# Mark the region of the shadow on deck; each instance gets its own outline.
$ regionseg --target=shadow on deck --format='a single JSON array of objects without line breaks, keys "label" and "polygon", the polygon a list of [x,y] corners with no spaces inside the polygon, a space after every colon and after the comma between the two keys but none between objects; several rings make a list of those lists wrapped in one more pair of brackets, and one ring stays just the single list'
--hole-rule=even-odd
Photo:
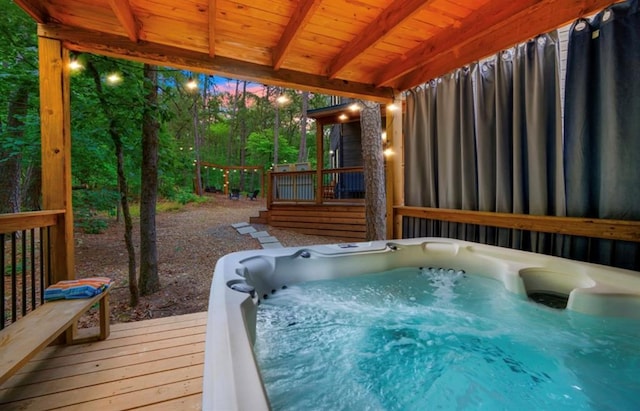
[{"label": "shadow on deck", "polygon": [[201,406],[205,332],[207,312],[128,323],[113,324],[109,338],[104,341],[81,345],[48,347],[26,365],[15,375],[0,387],[0,410],[26,409],[33,410],[63,409],[68,410],[88,410],[163,409],[200,410]]}]

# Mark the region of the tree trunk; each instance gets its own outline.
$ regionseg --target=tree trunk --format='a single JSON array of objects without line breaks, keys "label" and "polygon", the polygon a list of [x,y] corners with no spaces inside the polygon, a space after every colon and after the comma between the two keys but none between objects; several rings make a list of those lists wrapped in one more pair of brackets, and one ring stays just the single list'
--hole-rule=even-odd
[{"label": "tree trunk", "polygon": [[[12,152],[6,153],[0,152],[2,158],[7,160],[0,162],[0,175],[2,175],[2,183],[0,183],[0,213],[15,213],[20,212],[21,206],[21,154]],[[22,140],[24,137],[24,119],[28,111],[29,89],[26,84],[21,84],[11,97],[9,102],[6,126],[6,131],[10,140]]]},{"label": "tree trunk", "polygon": [[158,136],[159,126],[156,115],[157,99],[157,71],[155,67],[145,64],[143,70],[146,91],[144,109],[142,121],[142,155],[140,213],[140,272],[138,285],[141,295],[148,295],[160,290],[160,283],[158,273],[158,261],[155,216],[156,218],[156,205],[158,185],[158,158],[159,140]]},{"label": "tree trunk", "polygon": [[362,133],[361,137],[365,187],[365,205],[366,241],[386,239],[386,207],[384,159],[383,155],[381,133],[381,120],[380,107],[378,103],[363,101],[360,120]]},{"label": "tree trunk", "polygon": [[307,115],[309,95],[309,91],[302,91],[302,115],[300,127],[301,127],[301,136],[299,148],[298,158],[298,162],[302,163],[307,161],[307,146],[306,142],[307,134]]},{"label": "tree trunk", "polygon": [[38,162],[30,165],[25,172],[25,177],[23,186],[26,188],[24,190],[25,194],[22,200],[23,210],[36,211],[41,209],[42,178],[42,172],[40,163]]},{"label": "tree trunk", "polygon": [[[201,146],[198,103],[199,92],[196,91],[194,95],[192,119],[193,121],[194,146],[195,164],[195,190],[197,195],[203,195],[204,191],[202,185],[202,179],[200,157]],[[147,100],[146,104],[149,104],[149,94],[147,94]],[[157,102],[157,91],[155,94],[155,99]],[[157,85],[157,74],[156,76],[156,87]],[[145,126],[143,121],[143,131]],[[157,130],[156,132],[156,140],[157,138]]]},{"label": "tree trunk", "polygon": [[138,303],[139,299],[139,294],[136,276],[136,260],[132,234],[133,226],[128,201],[128,186],[124,166],[124,155],[121,138],[115,121],[109,110],[110,105],[104,97],[101,84],[100,74],[93,64],[89,62],[87,67],[93,78],[100,105],[106,117],[109,121],[109,132],[115,147],[115,152],[117,164],[117,176],[120,200],[125,224],[125,231],[124,235],[125,243],[128,255],[128,274],[131,307],[135,307]]},{"label": "tree trunk", "polygon": [[[132,235],[133,227],[131,215],[128,202],[128,186],[124,169],[124,154],[121,140],[117,132],[111,132],[112,138],[114,140],[117,163],[117,171],[119,192],[125,226],[125,234],[124,232],[125,243],[128,255],[128,276],[130,296],[130,306],[133,307],[137,306],[139,299],[139,292],[136,279],[136,265],[135,252]],[[115,130],[112,120],[110,129]]]},{"label": "tree trunk", "polygon": [[[246,96],[247,81],[243,81],[242,102],[240,108],[239,118],[240,124],[240,166],[245,166],[246,162],[246,146],[247,132],[246,121],[247,117]],[[244,170],[240,170],[240,189],[245,191],[245,175]]]},{"label": "tree trunk", "polygon": [[232,114],[232,118],[231,123],[229,127],[229,137],[227,151],[227,165],[230,165],[232,157],[233,146],[232,142],[237,128],[237,120],[238,102],[239,84],[240,80],[236,80],[235,88],[235,92],[233,98]]},{"label": "tree trunk", "polygon": [[279,139],[280,119],[280,115],[279,104],[277,100],[280,95],[281,89],[277,88],[275,90],[275,99],[276,97],[275,106],[274,133],[273,161],[274,170],[277,165],[279,160],[278,156],[279,146]]}]

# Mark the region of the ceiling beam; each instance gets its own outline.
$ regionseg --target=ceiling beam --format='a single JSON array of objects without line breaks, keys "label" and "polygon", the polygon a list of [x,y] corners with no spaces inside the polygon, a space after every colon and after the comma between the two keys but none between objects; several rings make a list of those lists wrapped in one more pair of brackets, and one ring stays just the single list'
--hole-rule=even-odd
[{"label": "ceiling beam", "polygon": [[24,10],[27,14],[37,22],[41,24],[49,22],[49,15],[45,8],[43,7],[41,2],[33,0],[14,0],[14,3]]},{"label": "ceiling beam", "polygon": [[216,22],[217,0],[209,0],[208,26],[209,36],[209,56],[214,58],[215,54],[216,27]]},{"label": "ceiling beam", "polygon": [[393,89],[387,87],[377,88],[372,85],[342,80],[332,80],[324,77],[286,69],[275,70],[271,67],[220,56],[211,58],[208,54],[149,42],[142,40],[137,43],[132,43],[126,37],[92,31],[56,24],[38,25],[38,36],[60,40],[68,49],[79,52],[85,52],[131,60],[161,66],[168,66],[186,70],[215,75],[326,94],[342,96],[386,103],[392,101],[395,93]]},{"label": "ceiling beam", "polygon": [[434,0],[404,0],[391,2],[389,6],[379,15],[351,42],[334,58],[328,66],[327,72],[330,79],[336,78],[341,71],[352,61],[360,55],[383,39],[388,33],[407,19],[413,16],[425,6]]},{"label": "ceiling beam", "polygon": [[130,5],[129,0],[109,0],[109,5],[131,41],[135,42],[139,41],[139,36],[138,27],[132,10]]},{"label": "ceiling beam", "polygon": [[297,7],[294,10],[293,14],[286,27],[278,43],[273,51],[273,66],[275,70],[279,70],[284,61],[286,55],[298,33],[302,31],[319,6],[320,4],[320,0],[301,0]]},{"label": "ceiling beam", "polygon": [[[457,29],[452,28],[431,38],[407,53],[401,61],[389,66],[377,76],[376,85],[383,86],[408,82],[396,80],[413,72],[427,66],[444,54],[454,50],[459,50],[466,44],[477,42],[488,48],[475,50],[474,54],[480,57],[468,58],[462,65],[487,56],[542,33],[550,31],[567,22],[611,4],[611,0],[524,0],[520,1],[503,0],[492,2],[465,18]],[[483,38],[499,30],[503,38],[495,38],[491,41]],[[551,16],[549,20],[539,19],[540,15]],[[555,9],[563,11],[562,15],[556,15]],[[488,30],[480,30],[483,26]],[[456,57],[461,54],[456,52]],[[433,77],[424,79],[427,81]]]},{"label": "ceiling beam", "polygon": [[432,37],[407,53],[401,61],[387,67],[383,72],[379,73],[376,84],[383,85],[389,84],[398,78],[418,68],[425,66],[429,60],[457,45],[462,41],[470,41],[485,34],[480,29],[484,27],[490,27],[526,9],[537,2],[537,0],[525,0],[521,1],[505,0],[492,2],[476,11],[460,22],[460,27],[444,30],[438,35]]},{"label": "ceiling beam", "polygon": [[[580,17],[594,13],[610,5],[612,0],[529,0],[515,3],[522,4],[529,8],[514,13],[499,23],[494,22],[494,18],[484,14],[485,21],[476,20],[471,28],[464,26],[449,38],[438,36],[440,43],[436,43],[434,38],[427,43],[431,46],[418,58],[423,62],[418,69],[410,72],[396,81],[397,88],[404,90],[416,86],[464,65],[491,55],[541,34],[551,31]],[[485,30],[477,31],[478,27],[489,27]],[[467,33],[475,29],[477,32],[473,35]],[[387,80],[380,84],[390,84]]]}]

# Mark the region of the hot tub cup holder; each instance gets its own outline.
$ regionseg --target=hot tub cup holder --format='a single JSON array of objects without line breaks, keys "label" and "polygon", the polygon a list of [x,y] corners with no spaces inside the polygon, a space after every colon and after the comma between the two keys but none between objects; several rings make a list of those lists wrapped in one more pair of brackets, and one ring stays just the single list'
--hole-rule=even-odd
[{"label": "hot tub cup holder", "polygon": [[251,285],[242,280],[232,280],[227,283],[228,287],[233,290],[239,292],[248,294],[252,297],[250,298],[255,298],[256,294],[256,292],[255,288]]},{"label": "hot tub cup holder", "polygon": [[519,271],[519,275],[522,280],[527,297],[537,303],[558,309],[566,309],[568,304],[570,294],[575,289],[582,289],[594,287],[596,284],[590,277],[584,274],[576,272],[563,272],[555,271],[544,268],[527,268]]}]

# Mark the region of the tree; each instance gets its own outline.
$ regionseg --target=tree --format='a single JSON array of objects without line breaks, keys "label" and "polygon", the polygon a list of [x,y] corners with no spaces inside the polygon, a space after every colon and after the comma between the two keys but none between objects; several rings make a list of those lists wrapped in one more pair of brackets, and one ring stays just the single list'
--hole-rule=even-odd
[{"label": "tree", "polygon": [[378,103],[363,101],[360,120],[362,133],[362,151],[365,187],[365,205],[366,241],[386,239],[386,221],[385,217],[386,209],[384,162],[382,148],[380,107]]},{"label": "tree", "polygon": [[35,22],[11,1],[0,0],[0,8],[3,12],[0,21],[0,176],[0,212],[18,212],[25,208],[34,210],[39,208],[40,184],[40,159],[39,126],[37,116],[38,108],[37,43]]},{"label": "tree", "polygon": [[[16,213],[20,211],[21,207],[21,197],[22,156],[19,150],[7,156],[8,158],[0,164],[0,172],[2,173],[4,182],[0,188],[0,212],[9,213]],[[28,106],[29,93],[25,84],[20,84],[10,98],[7,119],[5,135],[17,144],[23,140],[24,134],[24,126],[23,119],[26,115]]]},{"label": "tree", "polygon": [[308,157],[307,156],[306,138],[307,136],[307,115],[309,99],[309,91],[302,91],[302,113],[300,125],[301,135],[300,143],[299,147],[298,160],[299,163],[306,162]]},{"label": "tree", "polygon": [[114,143],[117,166],[118,185],[120,194],[120,198],[125,225],[125,242],[128,255],[129,286],[130,296],[130,304],[132,307],[138,304],[139,296],[139,292],[136,279],[136,263],[135,252],[132,235],[133,227],[128,198],[128,186],[125,171],[125,165],[123,144],[117,120],[111,111],[112,104],[107,99],[103,90],[100,73],[92,61],[88,61],[87,68],[93,79],[95,85],[96,93],[100,101],[100,105],[104,114],[109,121],[108,131]]},{"label": "tree", "polygon": [[157,114],[158,94],[157,90],[158,78],[157,68],[144,63],[143,72],[145,95],[142,122],[142,156],[141,179],[140,210],[140,272],[138,286],[141,295],[148,295],[160,290],[160,283],[158,273],[158,259],[155,221],[158,184],[158,173],[159,125]]}]

